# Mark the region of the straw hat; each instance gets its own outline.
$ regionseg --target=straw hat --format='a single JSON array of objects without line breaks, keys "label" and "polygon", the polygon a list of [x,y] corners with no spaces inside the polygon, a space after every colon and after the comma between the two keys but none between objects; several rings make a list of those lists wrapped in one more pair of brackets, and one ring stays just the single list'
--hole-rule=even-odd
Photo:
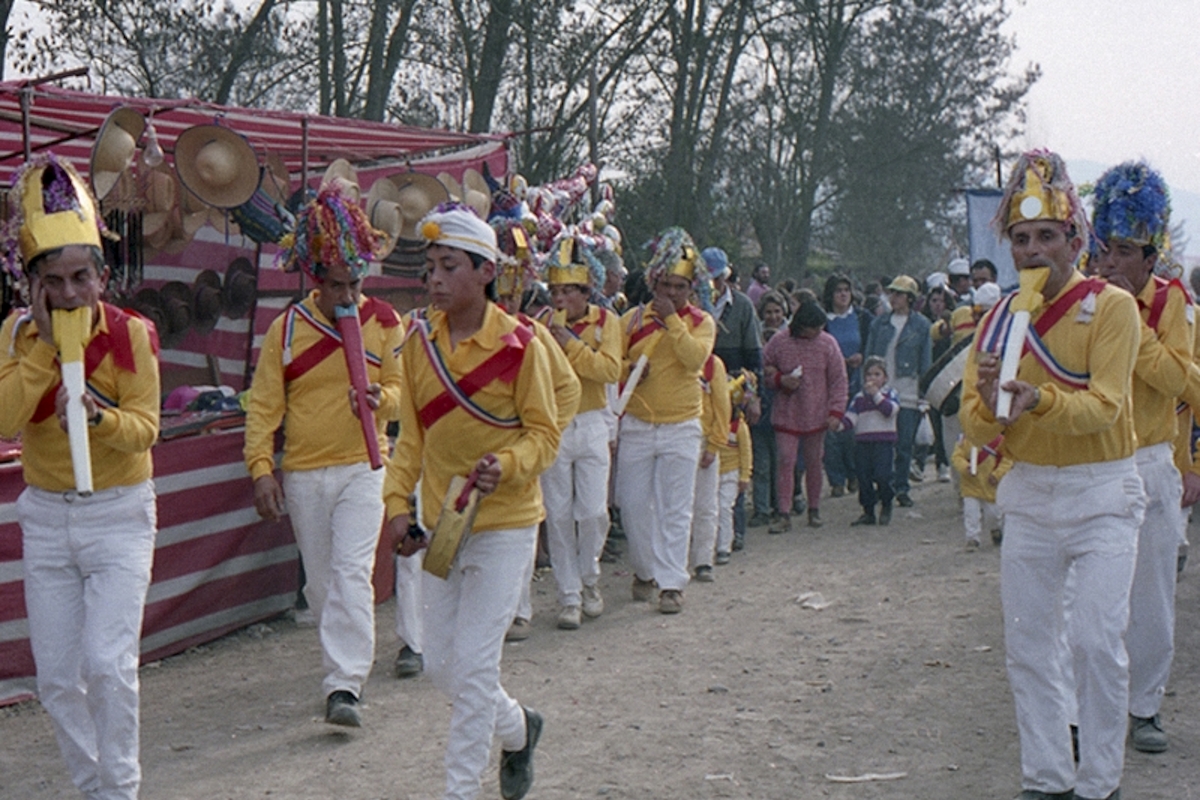
[{"label": "straw hat", "polygon": [[290,172],[283,159],[279,154],[270,151],[265,158],[265,169],[262,175],[259,188],[265,192],[274,200],[284,206],[292,192]]},{"label": "straw hat", "polygon": [[246,257],[240,257],[233,260],[226,269],[222,291],[222,311],[225,316],[235,319],[245,316],[253,305],[257,289],[257,277],[254,265]]},{"label": "straw hat", "polygon": [[253,194],[259,183],[259,170],[256,156],[249,142],[241,135],[221,125],[200,125],[185,130],[178,138],[175,145],[175,168],[183,184],[207,204],[220,208],[232,208],[246,202]]},{"label": "straw hat", "polygon": [[415,172],[405,172],[389,176],[389,180],[397,187],[397,202],[403,223],[399,238],[412,241],[422,239],[419,229],[419,222],[439,204],[449,201],[450,193],[446,187],[440,180],[426,174]]},{"label": "straw hat", "polygon": [[319,186],[323,188],[329,185],[337,185],[341,187],[344,194],[355,202],[361,201],[361,192],[356,170],[347,160],[339,158],[333,161],[326,170]]},{"label": "straw hat", "polygon": [[386,242],[376,254],[376,259],[381,260],[391,253],[394,249],[403,229],[404,222],[400,204],[401,194],[395,183],[385,177],[375,181],[370,188],[367,198],[366,209],[371,226],[386,235]]},{"label": "straw hat", "polygon": [[437,179],[449,193],[451,199],[458,201],[462,201],[464,197],[463,189],[456,179],[447,172],[442,172],[437,175]]},{"label": "straw hat", "polygon": [[221,306],[222,284],[220,275],[212,269],[205,269],[198,274],[192,285],[192,311],[193,323],[198,331],[207,332],[213,330],[221,314]]},{"label": "straw hat", "polygon": [[473,168],[469,168],[464,171],[463,186],[465,193],[464,202],[475,210],[481,219],[487,220],[491,209],[491,190],[483,176]]},{"label": "straw hat", "polygon": [[113,188],[121,174],[129,168],[136,153],[136,145],[145,128],[146,122],[141,113],[130,107],[122,106],[113,110],[103,122],[92,149],[90,158],[89,173],[93,189],[98,200],[104,199]]}]

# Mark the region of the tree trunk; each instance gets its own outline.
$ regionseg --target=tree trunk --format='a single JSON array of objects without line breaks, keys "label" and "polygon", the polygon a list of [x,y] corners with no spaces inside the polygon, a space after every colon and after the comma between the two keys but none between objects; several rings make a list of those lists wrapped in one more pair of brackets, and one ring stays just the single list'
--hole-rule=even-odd
[{"label": "tree trunk", "polygon": [[218,87],[214,102],[221,105],[228,104],[235,79],[243,65],[252,53],[256,39],[270,17],[271,12],[276,4],[276,0],[262,0],[259,9],[238,38]]},{"label": "tree trunk", "polygon": [[477,69],[471,80],[471,93],[472,105],[468,130],[474,133],[487,132],[490,128],[497,93],[503,76],[503,67],[508,47],[513,13],[513,0],[492,0],[485,23],[485,34]]}]

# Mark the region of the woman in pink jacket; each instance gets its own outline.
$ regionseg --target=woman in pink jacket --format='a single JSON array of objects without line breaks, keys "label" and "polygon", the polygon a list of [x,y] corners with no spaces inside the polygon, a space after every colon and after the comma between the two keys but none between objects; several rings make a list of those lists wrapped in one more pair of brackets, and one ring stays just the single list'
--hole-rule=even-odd
[{"label": "woman in pink jacket", "polygon": [[770,421],[775,432],[778,456],[778,499],[782,520],[769,529],[769,533],[782,533],[791,530],[790,515],[794,493],[794,471],[798,450],[802,446],[805,465],[812,465],[805,477],[809,527],[821,526],[819,510],[823,476],[822,469],[825,432],[839,428],[847,403],[848,385],[844,359],[836,340],[824,330],[826,315],[816,302],[804,302],[794,314],[786,334],[782,331],[769,341],[764,350],[764,379],[776,392]]}]

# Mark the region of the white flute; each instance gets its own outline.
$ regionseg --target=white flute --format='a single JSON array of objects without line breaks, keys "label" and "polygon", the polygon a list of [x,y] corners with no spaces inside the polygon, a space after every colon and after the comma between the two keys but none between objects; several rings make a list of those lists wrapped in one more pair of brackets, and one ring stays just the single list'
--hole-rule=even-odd
[{"label": "white flute", "polygon": [[85,391],[84,341],[91,328],[91,308],[86,306],[74,309],[52,309],[53,334],[61,365],[62,382],[67,392],[66,407],[67,427],[76,491],[82,495],[90,495],[93,491],[93,482],[90,453],[89,428],[86,410],[82,399]]},{"label": "white flute", "polygon": [[[1014,315],[1004,343],[999,378],[1000,387],[1016,378],[1030,324],[1031,312],[1039,308],[1043,300],[1041,292],[1050,275],[1050,268],[1046,266],[1025,268],[1019,271],[1020,288],[1009,305]],[[1011,412],[1013,393],[1002,388],[998,392],[995,416],[997,420],[1007,420]]]},{"label": "white flute", "polygon": [[648,361],[648,356],[644,353],[638,357],[631,371],[629,377],[618,397],[614,405],[613,411],[618,417],[622,415],[639,381]]}]

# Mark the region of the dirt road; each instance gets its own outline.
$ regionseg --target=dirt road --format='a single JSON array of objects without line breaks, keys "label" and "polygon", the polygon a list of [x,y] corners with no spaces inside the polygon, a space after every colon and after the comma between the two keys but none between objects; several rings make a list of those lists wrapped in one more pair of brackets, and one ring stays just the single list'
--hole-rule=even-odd
[{"label": "dirt road", "polygon": [[[745,551],[717,571],[716,583],[689,586],[684,613],[668,618],[630,600],[626,564],[604,564],[605,615],[573,632],[555,630],[552,577],[535,584],[534,636],[506,647],[502,677],[511,694],[546,714],[531,800],[598,798],[615,800],[957,798],[1012,798],[1021,787],[1013,706],[1004,670],[997,551],[964,552],[956,500],[949,485],[927,482],[914,488],[915,509],[899,509],[891,528],[849,528],[858,510],[853,498],[823,501],[824,527],[775,536],[754,528]],[[423,678],[400,682],[391,677],[393,604],[379,607],[377,663],[364,697],[365,728],[347,732],[324,725],[316,632],[284,618],[142,669],[144,800],[300,799],[395,800],[439,798],[449,703]],[[1176,667],[1162,713],[1172,748],[1157,757],[1128,751],[1123,789],[1126,800],[1200,799],[1200,555],[1179,583]],[[36,703],[0,710],[0,798],[78,798],[62,765],[48,719]],[[859,783],[834,782],[830,776],[855,777],[870,773],[903,777]],[[804,608],[796,598],[815,591],[829,604],[821,611]],[[483,798],[500,796],[490,767]]]}]

